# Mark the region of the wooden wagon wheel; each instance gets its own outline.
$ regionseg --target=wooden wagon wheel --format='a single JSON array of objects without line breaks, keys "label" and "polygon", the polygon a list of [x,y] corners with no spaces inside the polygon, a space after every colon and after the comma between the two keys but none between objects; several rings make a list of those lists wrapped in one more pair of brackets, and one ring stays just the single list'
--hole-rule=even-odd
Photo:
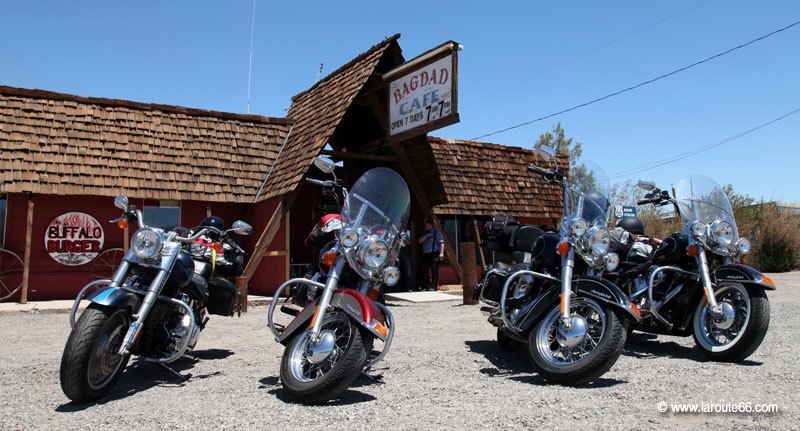
[{"label": "wooden wagon wheel", "polygon": [[112,248],[102,252],[93,260],[90,275],[93,281],[95,280],[111,278],[114,272],[121,262],[125,252],[122,248]]},{"label": "wooden wagon wheel", "polygon": [[20,290],[22,285],[23,267],[23,261],[18,255],[8,250],[0,248],[0,301],[4,301],[9,300],[17,294]]}]

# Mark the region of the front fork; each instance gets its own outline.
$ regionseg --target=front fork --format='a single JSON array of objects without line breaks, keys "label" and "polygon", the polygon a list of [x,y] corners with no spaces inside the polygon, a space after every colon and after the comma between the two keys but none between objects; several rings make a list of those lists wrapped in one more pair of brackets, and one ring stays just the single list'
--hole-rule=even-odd
[{"label": "front fork", "polygon": [[345,260],[344,256],[340,255],[335,263],[329,270],[322,296],[318,304],[310,325],[311,329],[308,335],[309,341],[316,344],[318,341],[325,315],[328,310],[332,298],[338,286],[338,282],[345,266]]},{"label": "front fork", "polygon": [[712,315],[717,316],[721,314],[721,310],[716,300],[712,282],[710,276],[710,269],[708,264],[706,252],[704,248],[701,244],[697,245],[698,252],[696,257],[704,289],[705,299],[708,307]]},{"label": "front fork", "polygon": [[143,324],[156,300],[160,293],[161,288],[164,284],[170,272],[161,268],[158,274],[150,284],[148,289],[138,310],[133,316],[136,320],[132,322],[127,332],[123,343],[120,348],[118,354],[123,355],[130,353],[130,350],[142,330]]},{"label": "front fork", "polygon": [[562,267],[561,274],[562,288],[560,305],[561,323],[565,328],[570,329],[572,320],[570,308],[571,298],[571,285],[574,267],[574,262],[575,254],[574,250],[571,246],[566,255],[562,256]]}]

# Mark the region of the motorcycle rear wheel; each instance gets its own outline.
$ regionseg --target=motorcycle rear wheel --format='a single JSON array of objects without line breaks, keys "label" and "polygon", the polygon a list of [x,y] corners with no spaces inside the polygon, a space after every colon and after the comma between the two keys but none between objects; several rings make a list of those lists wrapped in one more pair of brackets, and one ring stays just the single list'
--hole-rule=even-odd
[{"label": "motorcycle rear wheel", "polygon": [[565,348],[559,344],[555,334],[558,329],[560,314],[559,304],[555,304],[551,312],[537,323],[529,335],[528,352],[538,373],[549,382],[563,385],[574,386],[584,385],[593,381],[610,369],[620,356],[626,341],[627,329],[624,323],[613,309],[588,298],[576,298],[571,303],[570,308],[573,316],[580,315],[585,318],[589,329],[583,341],[571,348]]},{"label": "motorcycle rear wheel", "polygon": [[309,362],[307,349],[309,342],[307,336],[310,329],[300,332],[290,341],[285,350],[281,361],[280,376],[284,389],[291,398],[303,404],[320,404],[337,397],[351,386],[360,375],[367,361],[367,350],[359,327],[344,313],[337,311],[325,313],[321,331],[333,331],[336,337],[336,347],[329,357],[318,364]]},{"label": "motorcycle rear wheel", "polygon": [[121,357],[118,353],[130,324],[130,315],[127,309],[108,307],[96,304],[90,304],[80,317],[67,340],[60,365],[60,382],[63,391],[68,398],[77,403],[83,403],[97,400],[106,396],[122,374],[130,357],[129,353]]}]

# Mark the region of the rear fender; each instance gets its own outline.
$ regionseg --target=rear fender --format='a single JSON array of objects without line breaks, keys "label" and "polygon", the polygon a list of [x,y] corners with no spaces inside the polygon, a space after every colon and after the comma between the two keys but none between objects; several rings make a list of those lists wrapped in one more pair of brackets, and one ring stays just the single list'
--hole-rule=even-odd
[{"label": "rear fender", "polygon": [[613,283],[605,279],[597,278],[582,278],[576,280],[574,284],[577,296],[591,298],[605,303],[621,310],[629,317],[638,322],[641,318],[640,313],[634,308],[626,295],[622,292],[620,288]]},{"label": "rear fender", "polygon": [[[338,289],[331,300],[330,306],[334,309],[342,311],[379,339],[385,340],[388,333],[384,334],[381,329],[387,330],[383,315],[373,301],[357,291],[350,289]],[[305,307],[281,333],[277,341],[285,345],[293,338],[296,333],[308,328],[317,308],[318,300]]]},{"label": "rear fender", "polygon": [[138,310],[141,304],[141,296],[117,287],[109,286],[95,292],[88,297],[87,300],[93,303],[109,307],[126,307],[134,313]]},{"label": "rear fender", "polygon": [[776,290],[776,286],[773,280],[765,276],[755,269],[744,265],[735,264],[733,265],[724,265],[715,269],[713,276],[717,284],[725,282],[737,283],[757,287],[768,290]]}]

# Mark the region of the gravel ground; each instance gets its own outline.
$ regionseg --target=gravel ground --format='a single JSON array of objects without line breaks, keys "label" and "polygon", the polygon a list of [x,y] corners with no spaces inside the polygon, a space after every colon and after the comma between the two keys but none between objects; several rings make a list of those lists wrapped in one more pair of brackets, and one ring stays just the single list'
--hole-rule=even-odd
[{"label": "gravel ground", "polygon": [[[452,429],[611,428],[638,429],[721,426],[727,429],[799,429],[800,421],[797,362],[798,345],[800,273],[774,276],[781,290],[770,294],[772,317],[770,330],[761,348],[742,365],[709,363],[693,349],[693,339],[633,334],[617,364],[590,388],[571,388],[547,385],[530,369],[525,352],[507,354],[496,348],[495,332],[476,307],[458,306],[456,302],[420,304],[398,303],[392,308],[399,326],[394,348],[378,371],[385,373],[382,384],[362,379],[340,399],[324,406],[308,407],[287,402],[279,385],[278,370],[282,347],[274,343],[266,327],[266,307],[254,307],[240,319],[213,318],[201,336],[195,353],[203,359],[199,363],[179,362],[177,368],[194,376],[188,383],[178,383],[153,365],[132,362],[108,400],[89,406],[70,405],[60,389],[58,375],[60,357],[68,332],[67,314],[0,314],[0,429],[122,428],[167,429],[283,429],[300,427],[318,429]],[[781,411],[769,414],[741,413],[694,414],[658,413],[657,403],[776,403]]]}]

